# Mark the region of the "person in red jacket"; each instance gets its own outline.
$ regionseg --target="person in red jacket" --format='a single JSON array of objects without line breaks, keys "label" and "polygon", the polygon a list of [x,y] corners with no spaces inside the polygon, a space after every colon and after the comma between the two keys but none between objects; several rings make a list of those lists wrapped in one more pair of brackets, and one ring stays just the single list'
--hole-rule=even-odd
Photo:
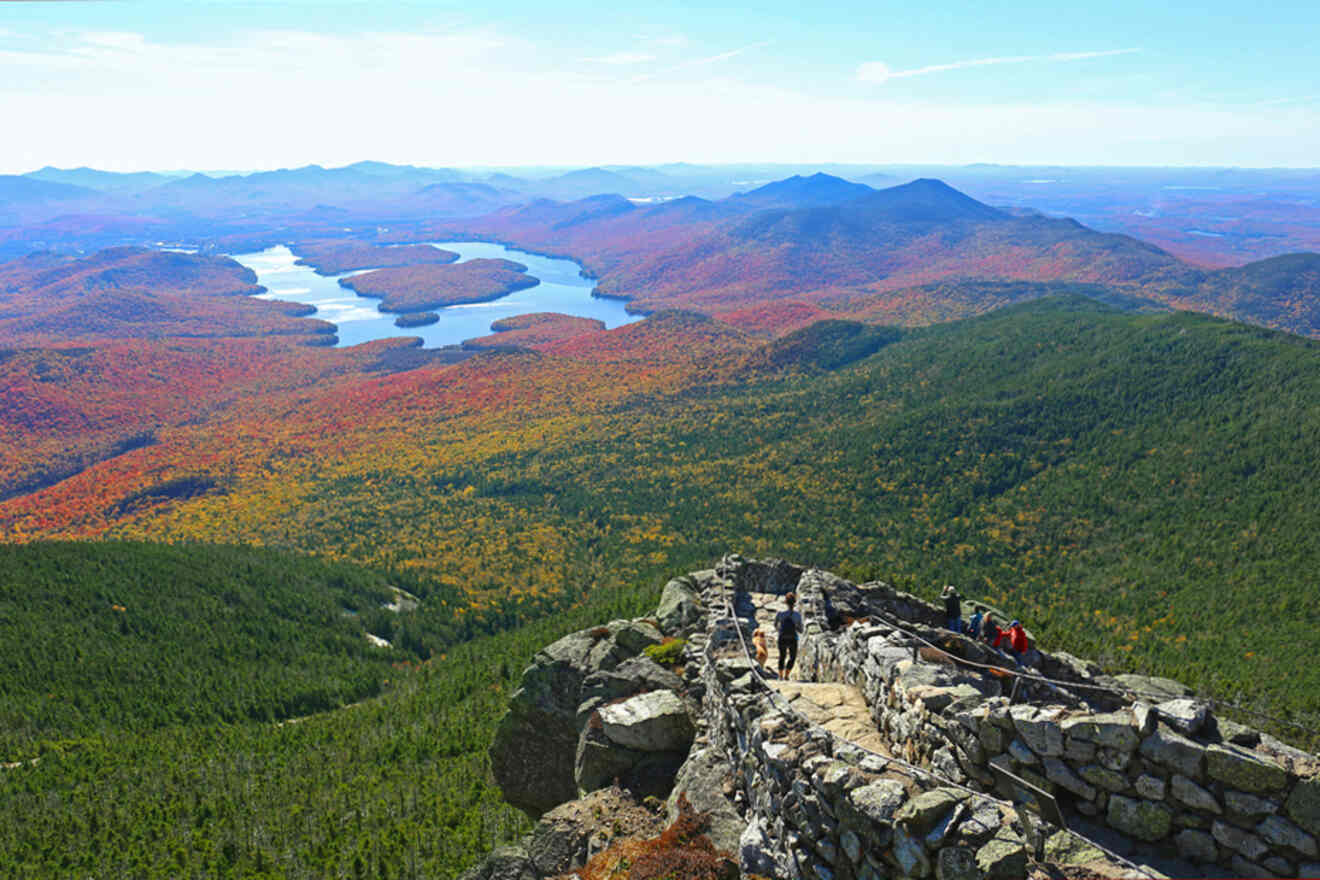
[{"label": "person in red jacket", "polygon": [[1024,629],[1018,620],[1013,620],[1007,632],[1008,644],[1011,653],[1017,661],[1023,661],[1029,650],[1029,642]]}]

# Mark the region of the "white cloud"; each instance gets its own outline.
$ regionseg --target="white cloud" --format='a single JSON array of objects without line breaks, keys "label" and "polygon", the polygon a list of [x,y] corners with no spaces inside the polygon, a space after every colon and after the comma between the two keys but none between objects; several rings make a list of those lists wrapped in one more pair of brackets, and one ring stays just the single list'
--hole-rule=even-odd
[{"label": "white cloud", "polygon": [[1130,54],[1142,51],[1136,48],[1121,49],[1087,52],[1059,53],[1042,55],[1000,56],[965,60],[904,70],[895,71],[882,62],[864,62],[858,66],[856,73],[858,79],[865,82],[883,83],[891,79],[908,78],[936,73],[986,66],[1040,62],[1067,62]]},{"label": "white cloud", "polygon": [[428,165],[574,165],[736,161],[1135,164],[1312,165],[1320,150],[1320,111],[1312,103],[1273,107],[1218,107],[1159,102],[1141,106],[1099,102],[928,104],[811,91],[796,84],[741,80],[725,61],[765,44],[753,44],[680,63],[695,75],[646,80],[595,79],[551,66],[537,47],[505,33],[471,29],[418,34],[370,33],[336,36],[309,32],[263,31],[200,44],[119,41],[119,49],[80,38],[39,52],[0,51],[0,98],[7,129],[23,136],[0,139],[0,172],[87,164],[115,170],[194,168],[277,168],[316,162],[331,167],[367,158]]}]

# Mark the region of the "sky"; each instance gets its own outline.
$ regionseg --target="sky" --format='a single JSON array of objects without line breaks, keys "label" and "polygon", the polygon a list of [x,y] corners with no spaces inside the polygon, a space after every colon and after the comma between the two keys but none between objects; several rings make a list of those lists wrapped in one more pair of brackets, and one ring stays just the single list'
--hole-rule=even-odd
[{"label": "sky", "polygon": [[1090,4],[978,2],[785,2],[735,5],[501,0],[500,4],[397,2],[180,2],[0,0],[0,174],[85,165],[112,170],[267,169],[316,163],[333,167],[365,159],[436,166],[588,165],[705,162],[1283,166],[1320,166],[1320,63],[1311,52],[1320,27],[1320,3],[1115,0]]}]

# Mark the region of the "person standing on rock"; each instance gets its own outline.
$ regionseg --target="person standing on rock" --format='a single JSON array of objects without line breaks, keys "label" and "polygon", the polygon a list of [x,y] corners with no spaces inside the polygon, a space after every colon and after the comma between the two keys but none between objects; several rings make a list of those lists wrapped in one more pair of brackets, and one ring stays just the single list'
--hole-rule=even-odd
[{"label": "person standing on rock", "polygon": [[796,660],[798,648],[798,636],[804,629],[802,617],[794,608],[796,601],[796,594],[790,591],[785,598],[787,608],[777,614],[775,620],[778,648],[778,677],[784,680],[792,670]]},{"label": "person standing on rock", "polygon": [[952,585],[946,585],[943,590],[942,597],[944,601],[946,614],[946,628],[955,633],[962,633],[960,598],[956,588]]},{"label": "person standing on rock", "polygon": [[981,629],[983,617],[983,613],[981,607],[974,604],[973,607],[974,613],[967,623],[964,629],[965,634],[973,639],[979,638]]},{"label": "person standing on rock", "polygon": [[1017,619],[1010,624],[1008,633],[1010,653],[1020,662],[1026,662],[1029,649],[1029,642],[1025,630]]}]

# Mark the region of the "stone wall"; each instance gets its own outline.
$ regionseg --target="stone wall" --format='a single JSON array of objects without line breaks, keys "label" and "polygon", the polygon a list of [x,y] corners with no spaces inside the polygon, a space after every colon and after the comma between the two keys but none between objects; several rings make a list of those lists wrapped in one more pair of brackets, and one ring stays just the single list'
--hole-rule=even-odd
[{"label": "stone wall", "polygon": [[[1034,665],[1054,682],[1017,680],[1014,663],[986,646],[942,630],[942,609],[880,583],[855,585],[821,570],[730,556],[713,568],[669,582],[653,618],[617,621],[568,636],[536,654],[491,747],[492,765],[507,798],[541,820],[521,845],[504,848],[467,874],[470,880],[537,880],[569,873],[622,833],[642,833],[645,795],[667,796],[670,822],[683,798],[710,816],[710,837],[721,850],[737,850],[743,873],[788,880],[873,880],[898,876],[944,880],[1022,877],[1141,877],[1144,873],[1014,805],[1013,776],[1052,793],[1070,825],[1147,865],[1168,865],[1177,876],[1320,876],[1320,766],[1315,757],[1216,715],[1175,681],[1106,675],[1093,665],[1063,653],[1041,652]],[[850,693],[855,734],[804,714],[802,703],[768,687],[744,649],[757,625],[758,605],[794,589],[808,626],[799,657],[798,679]],[[687,639],[677,676],[644,656],[643,649],[681,635]],[[825,593],[848,624],[833,632],[822,626]],[[592,817],[630,814],[638,816],[635,830]],[[888,757],[857,746],[860,737]],[[794,683],[800,697],[813,685]]]},{"label": "stone wall", "polygon": [[[933,873],[944,880],[1026,876],[1029,858],[1019,817],[991,799],[948,786],[935,786],[825,732],[776,698],[753,676],[752,663],[742,656],[719,658],[712,648],[729,645],[737,639],[735,619],[713,617],[707,634],[690,639],[693,663],[701,669],[703,737],[729,761],[747,825],[739,843],[743,873],[811,880],[871,880],[898,875],[925,878]],[[1051,839],[1054,850],[1070,842]],[[1103,859],[1096,851],[1089,858]]]},{"label": "stone wall", "polygon": [[[1220,718],[1177,683],[1158,679],[1108,679],[1092,666],[1065,655],[1042,655],[1038,665],[1063,684],[1024,683],[1010,703],[1012,663],[984,646],[936,628],[942,617],[941,610],[881,584],[855,585],[813,569],[780,589],[795,589],[811,622],[801,645],[800,679],[853,684],[863,692],[877,727],[893,755],[975,789],[1011,796],[1000,767],[1053,794],[1067,814],[1100,824],[1131,838],[1175,850],[1182,859],[1248,876],[1320,876],[1316,837],[1320,832],[1320,766],[1315,757],[1248,728]],[[709,685],[727,689],[730,708],[713,707],[726,727],[727,746],[756,756],[759,784],[751,787],[761,802],[778,790],[787,754],[809,781],[792,788],[797,803],[813,803],[804,786],[820,791],[815,771],[824,768],[818,744],[809,738],[796,744],[796,728],[735,676],[740,667],[721,660],[708,673]],[[872,615],[835,633],[822,630],[821,590],[853,616]],[[765,563],[729,558],[721,569],[733,594],[743,584],[764,581],[739,569],[761,569]],[[949,654],[996,667],[988,670],[956,662]],[[1147,699],[1129,700],[1123,692],[1139,689]],[[840,843],[826,835],[825,856]],[[765,811],[768,818],[779,812],[771,802]],[[947,654],[923,645],[922,640],[940,646]]]}]

